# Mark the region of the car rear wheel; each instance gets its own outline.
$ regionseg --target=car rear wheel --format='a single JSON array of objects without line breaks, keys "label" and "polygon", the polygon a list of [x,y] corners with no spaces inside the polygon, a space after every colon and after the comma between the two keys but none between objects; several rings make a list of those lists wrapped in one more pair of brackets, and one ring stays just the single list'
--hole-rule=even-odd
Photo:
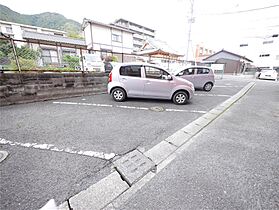
[{"label": "car rear wheel", "polygon": [[182,91],[178,91],[178,92],[174,94],[173,98],[173,102],[178,105],[182,105],[187,103],[188,99],[188,97],[187,93]]},{"label": "car rear wheel", "polygon": [[210,91],[212,89],[213,85],[211,82],[209,82],[205,84],[203,88],[204,91]]},{"label": "car rear wheel", "polygon": [[114,90],[113,88],[112,95],[113,99],[118,102],[121,102],[125,100],[126,98],[126,94],[124,90],[120,88],[115,88]]}]

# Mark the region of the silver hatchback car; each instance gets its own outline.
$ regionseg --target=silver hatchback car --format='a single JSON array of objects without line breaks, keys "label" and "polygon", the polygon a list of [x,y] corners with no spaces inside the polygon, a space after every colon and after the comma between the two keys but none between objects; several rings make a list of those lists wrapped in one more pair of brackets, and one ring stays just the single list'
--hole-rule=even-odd
[{"label": "silver hatchback car", "polygon": [[113,70],[109,73],[108,89],[108,93],[112,95],[113,99],[118,102],[123,101],[128,97],[139,98],[169,99],[173,101],[176,104],[184,104],[191,99],[194,93],[194,85],[190,82],[180,78],[171,75],[166,71],[159,67],[151,64],[145,63],[122,63],[113,67]]},{"label": "silver hatchback car", "polygon": [[198,89],[202,89],[205,91],[210,91],[213,87],[215,83],[215,79],[214,74],[212,69],[207,67],[201,66],[195,66],[193,67],[188,67],[181,70],[176,71],[174,74],[176,76],[180,77],[189,81],[193,83],[195,88]]}]

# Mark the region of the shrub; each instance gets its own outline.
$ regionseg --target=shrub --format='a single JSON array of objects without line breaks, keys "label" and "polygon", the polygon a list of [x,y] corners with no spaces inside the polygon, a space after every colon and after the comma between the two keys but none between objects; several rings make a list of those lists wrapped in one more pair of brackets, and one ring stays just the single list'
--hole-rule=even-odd
[{"label": "shrub", "polygon": [[75,69],[75,67],[79,66],[79,57],[75,56],[68,55],[64,55],[63,58],[63,62],[67,63],[68,65],[71,69]]}]

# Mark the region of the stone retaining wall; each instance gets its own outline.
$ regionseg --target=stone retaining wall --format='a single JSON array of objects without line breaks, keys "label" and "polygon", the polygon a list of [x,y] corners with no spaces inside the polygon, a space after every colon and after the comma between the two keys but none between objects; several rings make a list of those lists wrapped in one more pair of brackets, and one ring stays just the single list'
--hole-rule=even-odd
[{"label": "stone retaining wall", "polygon": [[107,84],[108,76],[103,73],[0,73],[0,106],[6,105],[30,102],[41,101],[52,99],[65,98],[69,97],[86,95],[100,93],[105,93],[107,90]]}]

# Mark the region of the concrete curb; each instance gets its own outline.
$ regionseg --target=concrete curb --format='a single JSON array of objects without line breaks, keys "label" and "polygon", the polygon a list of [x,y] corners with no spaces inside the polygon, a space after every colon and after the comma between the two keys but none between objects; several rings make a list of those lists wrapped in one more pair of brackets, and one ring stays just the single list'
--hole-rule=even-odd
[{"label": "concrete curb", "polygon": [[8,152],[4,151],[0,151],[0,163],[6,159],[8,155]]},{"label": "concrete curb", "polygon": [[[203,129],[228,109],[241,98],[254,86],[255,82],[251,82],[247,85],[236,94],[208,112],[167,138],[143,154],[153,161],[157,165],[157,169],[156,173],[150,171],[146,174],[138,181],[129,187],[127,183],[122,180],[119,174],[115,171],[86,190],[70,198],[69,203],[74,210],[81,209],[79,210],[88,209],[104,209],[109,210],[121,207],[128,199],[140,189],[170,163],[181,153],[193,143],[195,139],[194,137]],[[67,202],[65,202],[59,206],[59,210],[69,210]]]}]

